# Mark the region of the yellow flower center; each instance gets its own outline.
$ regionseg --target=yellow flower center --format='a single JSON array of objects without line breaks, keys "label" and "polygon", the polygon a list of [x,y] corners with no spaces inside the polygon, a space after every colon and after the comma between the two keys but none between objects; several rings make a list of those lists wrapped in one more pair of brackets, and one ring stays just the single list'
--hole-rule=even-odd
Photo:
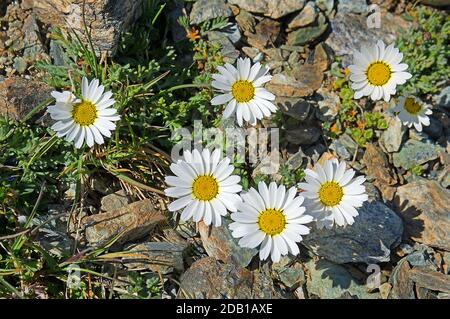
[{"label": "yellow flower center", "polygon": [[371,84],[375,86],[382,86],[386,84],[390,79],[392,73],[390,67],[385,63],[381,61],[376,61],[378,62],[374,62],[369,65],[366,71],[366,75],[369,82]]},{"label": "yellow flower center", "polygon": [[244,80],[240,80],[235,82],[232,86],[232,94],[235,100],[240,103],[248,102],[253,99],[253,98],[255,94],[255,88],[251,82]]},{"label": "yellow flower center", "polygon": [[81,126],[88,126],[93,124],[97,118],[97,110],[94,104],[89,101],[82,101],[82,102],[74,105],[73,108],[72,113],[72,117],[75,123],[79,124]]},{"label": "yellow flower center", "polygon": [[218,182],[215,177],[208,175],[199,175],[194,181],[192,185],[192,192],[194,197],[199,200],[205,201],[209,201],[213,199],[218,195],[219,191],[219,186]]},{"label": "yellow flower center", "polygon": [[421,105],[418,103],[412,98],[409,97],[405,99],[404,108],[407,112],[413,115],[415,115],[420,112],[421,108]]},{"label": "yellow flower center", "polygon": [[284,214],[279,210],[270,208],[261,212],[258,218],[258,225],[260,230],[266,234],[272,236],[280,234],[285,228],[286,224],[286,219]]},{"label": "yellow flower center", "polygon": [[326,182],[322,184],[319,190],[319,199],[324,206],[331,207],[336,205],[340,203],[343,197],[343,188],[336,182],[332,181],[330,182]]}]

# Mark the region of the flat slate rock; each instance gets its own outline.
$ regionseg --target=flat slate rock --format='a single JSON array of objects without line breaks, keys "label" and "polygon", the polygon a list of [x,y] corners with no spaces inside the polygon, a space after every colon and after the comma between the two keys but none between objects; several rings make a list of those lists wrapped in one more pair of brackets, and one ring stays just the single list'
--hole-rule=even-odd
[{"label": "flat slate rock", "polygon": [[376,44],[377,39],[383,39],[385,43],[389,44],[395,41],[400,30],[407,28],[410,24],[401,18],[390,13],[382,14],[381,19],[382,28],[368,28],[367,23],[367,17],[364,15],[342,12],[337,13],[335,17],[331,21],[331,33],[326,42],[334,51],[337,56],[343,56],[343,66],[347,66],[353,63],[353,53],[355,49],[359,50],[364,46]]},{"label": "flat slate rock", "polygon": [[178,298],[183,299],[246,299],[250,298],[254,299],[281,298],[274,289],[272,280],[265,269],[257,270],[252,272],[245,268],[231,264],[222,263],[211,257],[205,257],[193,263],[189,269],[180,277],[180,288]]},{"label": "flat slate rock", "polygon": [[190,15],[190,24],[198,24],[205,21],[216,18],[221,17],[229,17],[233,14],[230,9],[226,4],[224,0],[197,0],[193,5]]},{"label": "flat slate rock", "polygon": [[386,262],[390,260],[390,251],[400,243],[403,230],[402,220],[388,207],[380,201],[375,201],[371,202],[365,202],[363,206],[358,209],[359,215],[355,219],[354,224],[346,227],[335,227],[329,230],[325,229],[318,230],[314,227],[309,235],[303,239],[302,244],[310,249],[316,254],[336,263],[362,262],[368,264],[373,263]]},{"label": "flat slate rock", "polygon": [[420,179],[397,188],[395,203],[400,216],[403,218],[405,225],[405,234],[414,241],[422,243],[426,245],[450,251],[450,213],[449,209],[450,205],[450,190],[444,188],[435,181]]},{"label": "flat slate rock", "polygon": [[344,267],[324,259],[319,260],[310,260],[305,265],[308,271],[306,288],[310,297],[314,295],[322,299],[350,298],[369,299],[375,299],[379,298],[379,293],[369,293],[364,282],[359,282],[351,276],[350,272]]},{"label": "flat slate rock", "polygon": [[398,153],[393,153],[393,162],[394,166],[398,167],[402,167],[405,169],[410,169],[416,166],[438,158],[441,152],[441,147],[437,145],[426,143],[411,139],[406,142]]},{"label": "flat slate rock", "polygon": [[203,221],[198,224],[198,228],[203,246],[209,256],[226,263],[233,263],[239,266],[246,267],[250,262],[254,256],[258,253],[258,249],[243,248],[238,245],[238,240],[232,237],[231,232],[227,226],[232,222],[228,219],[223,219],[223,225],[219,227],[212,227],[205,225]]}]

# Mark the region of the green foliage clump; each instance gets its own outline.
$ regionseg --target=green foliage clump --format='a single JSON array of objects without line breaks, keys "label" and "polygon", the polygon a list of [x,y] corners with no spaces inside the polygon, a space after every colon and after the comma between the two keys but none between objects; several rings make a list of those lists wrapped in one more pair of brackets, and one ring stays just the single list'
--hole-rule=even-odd
[{"label": "green foliage clump", "polygon": [[333,64],[332,74],[336,77],[332,87],[339,93],[340,102],[338,114],[336,121],[333,123],[324,123],[324,129],[326,129],[331,138],[335,138],[345,133],[351,136],[353,139],[359,146],[364,147],[367,142],[371,142],[375,135],[375,130],[383,130],[387,129],[388,125],[384,117],[381,113],[367,110],[358,104],[358,102],[353,99],[354,93],[349,84],[347,75],[342,70],[338,68],[338,64]]},{"label": "green foliage clump", "polygon": [[404,56],[403,63],[409,64],[408,70],[413,76],[409,79],[405,85],[398,87],[398,94],[403,94],[407,93],[420,95],[434,93],[438,92],[440,87],[446,83],[450,77],[448,70],[448,62],[450,54],[449,36],[450,34],[450,18],[448,14],[427,7],[421,6],[410,14],[406,14],[405,18],[414,22],[416,26],[402,33],[397,40],[396,44],[400,51]]}]

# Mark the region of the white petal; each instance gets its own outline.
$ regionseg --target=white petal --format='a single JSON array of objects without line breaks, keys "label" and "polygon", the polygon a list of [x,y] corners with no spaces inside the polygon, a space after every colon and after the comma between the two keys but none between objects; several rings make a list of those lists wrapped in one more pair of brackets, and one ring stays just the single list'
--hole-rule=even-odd
[{"label": "white petal", "polygon": [[187,205],[192,202],[192,196],[189,195],[189,196],[182,197],[169,204],[168,207],[169,211],[175,211],[179,210]]},{"label": "white petal", "polygon": [[233,97],[231,93],[227,93],[225,94],[221,94],[216,96],[211,100],[211,104],[214,105],[221,105],[226,103],[230,101]]}]

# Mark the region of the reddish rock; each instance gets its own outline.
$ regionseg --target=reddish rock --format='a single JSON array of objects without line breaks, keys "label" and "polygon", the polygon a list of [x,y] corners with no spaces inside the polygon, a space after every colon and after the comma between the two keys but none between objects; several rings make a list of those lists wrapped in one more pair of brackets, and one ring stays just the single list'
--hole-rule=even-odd
[{"label": "reddish rock", "polygon": [[29,80],[19,77],[12,77],[0,82],[0,115],[16,120],[20,120],[30,112],[35,107],[51,97],[50,94],[52,90],[50,87],[45,84],[33,80]]},{"label": "reddish rock", "polygon": [[122,235],[115,243],[122,243],[138,239],[151,234],[155,227],[165,222],[167,217],[161,211],[157,210],[150,199],[146,199],[135,202],[116,210],[89,216],[83,219],[83,223],[85,228],[85,234],[87,241],[91,244],[98,244],[106,242],[123,231]]},{"label": "reddish rock", "polygon": [[381,192],[384,199],[389,201],[393,199],[395,192],[395,187],[391,186],[396,184],[397,180],[395,176],[389,168],[389,164],[387,159],[385,155],[379,148],[372,144],[367,144],[365,152],[363,158],[363,162],[366,166],[367,171],[366,175],[375,179],[374,184]]},{"label": "reddish rock", "polygon": [[447,293],[450,293],[450,275],[446,275],[442,273],[426,268],[422,267],[414,267],[410,272],[410,277],[416,284],[416,285],[430,290],[439,291]]},{"label": "reddish rock", "polygon": [[312,64],[303,64],[294,69],[291,74],[275,74],[270,82],[265,86],[268,90],[277,96],[288,97],[303,97],[312,95],[315,91],[319,89],[323,80],[323,70],[322,72],[323,65],[321,64],[316,65]]},{"label": "reddish rock", "polygon": [[414,292],[414,284],[410,277],[410,271],[411,267],[405,257],[399,261],[397,265],[393,271],[389,281],[391,283],[392,287],[389,294],[389,299],[415,299]]},{"label": "reddish rock", "polygon": [[265,18],[256,25],[254,33],[246,32],[244,34],[247,38],[247,42],[253,47],[258,49],[262,51],[267,47],[272,47],[277,40],[279,36],[280,32],[280,26],[281,26],[280,22],[267,18]]},{"label": "reddish rock", "polygon": [[418,180],[397,188],[397,194],[395,202],[397,209],[404,221],[406,235],[415,241],[434,247],[450,251],[450,221],[449,217],[450,197],[450,191],[440,186],[436,181],[426,180]]}]

